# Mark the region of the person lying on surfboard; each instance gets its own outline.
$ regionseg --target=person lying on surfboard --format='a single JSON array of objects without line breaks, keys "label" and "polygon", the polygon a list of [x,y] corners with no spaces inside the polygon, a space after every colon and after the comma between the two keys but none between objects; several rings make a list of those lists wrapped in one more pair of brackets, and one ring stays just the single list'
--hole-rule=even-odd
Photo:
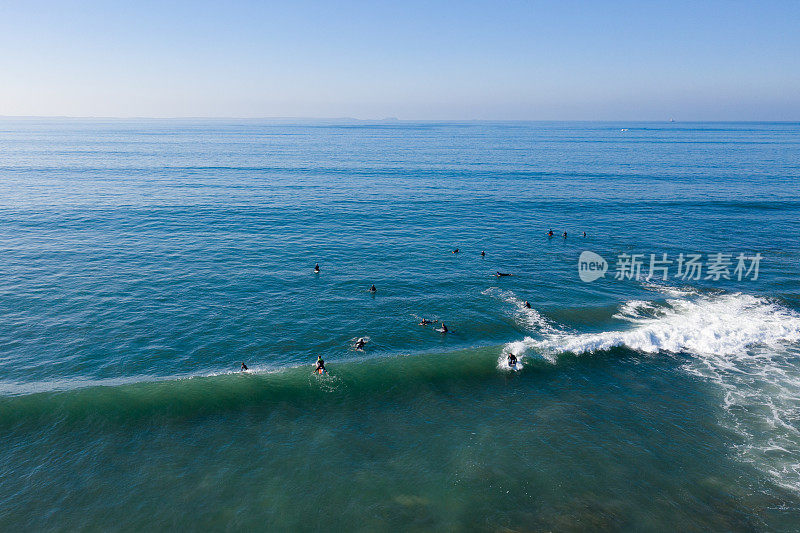
[{"label": "person lying on surfboard", "polygon": [[508,273],[502,273],[498,271],[496,273],[496,277],[500,277],[511,276],[514,274]]},{"label": "person lying on surfboard", "polygon": [[325,373],[326,371],[324,363],[324,360],[320,357],[322,356],[318,356],[315,369],[314,372],[320,374]]},{"label": "person lying on surfboard", "polygon": [[366,342],[364,338],[358,338],[354,346],[357,350],[363,349],[364,345],[365,347]]}]

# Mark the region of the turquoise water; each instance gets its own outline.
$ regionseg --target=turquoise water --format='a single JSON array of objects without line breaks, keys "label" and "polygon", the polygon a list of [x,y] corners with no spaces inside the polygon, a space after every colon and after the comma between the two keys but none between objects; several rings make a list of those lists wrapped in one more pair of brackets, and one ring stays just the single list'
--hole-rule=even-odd
[{"label": "turquoise water", "polygon": [[[660,529],[797,530],[800,513],[800,124],[478,123],[43,120],[1,119],[0,135],[0,529],[155,529],[468,530]],[[618,254],[762,254],[758,280],[615,280]],[[585,249],[600,254],[610,264],[607,276],[587,284],[578,276],[578,257]],[[512,373],[499,360],[508,350],[518,354],[523,368]],[[330,374],[320,377],[310,373],[316,355],[324,356]],[[451,333],[417,325],[421,317],[445,321]],[[352,348],[358,337],[369,338],[364,351]]]}]

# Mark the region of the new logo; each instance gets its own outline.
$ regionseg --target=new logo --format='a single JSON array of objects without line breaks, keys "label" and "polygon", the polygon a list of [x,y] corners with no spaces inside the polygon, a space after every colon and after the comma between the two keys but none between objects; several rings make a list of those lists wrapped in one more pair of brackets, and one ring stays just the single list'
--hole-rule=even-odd
[{"label": "new logo", "polygon": [[604,276],[608,269],[608,264],[602,256],[590,251],[583,251],[580,255],[578,262],[578,269],[580,279],[585,282],[591,282]]}]

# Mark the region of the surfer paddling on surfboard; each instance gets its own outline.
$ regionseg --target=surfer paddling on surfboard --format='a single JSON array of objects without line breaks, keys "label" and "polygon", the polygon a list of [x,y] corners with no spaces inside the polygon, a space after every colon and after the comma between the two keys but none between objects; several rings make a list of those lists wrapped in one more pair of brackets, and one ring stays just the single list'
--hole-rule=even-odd
[{"label": "surfer paddling on surfboard", "polygon": [[324,374],[326,373],[326,369],[324,363],[324,361],[321,356],[318,356],[318,357],[315,368],[314,373],[320,374]]},{"label": "surfer paddling on surfboard", "polygon": [[513,353],[509,353],[507,357],[508,366],[511,367],[515,367],[517,363],[517,359],[515,355]]}]

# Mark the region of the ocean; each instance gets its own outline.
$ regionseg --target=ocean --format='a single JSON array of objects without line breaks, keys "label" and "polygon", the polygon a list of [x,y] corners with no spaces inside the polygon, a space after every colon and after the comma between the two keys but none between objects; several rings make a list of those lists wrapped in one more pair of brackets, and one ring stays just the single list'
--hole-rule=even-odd
[{"label": "ocean", "polygon": [[[0,530],[164,530],[433,531],[666,530],[799,531],[800,520],[800,123],[479,122],[27,119],[2,118],[0,133]],[[318,355],[324,358],[327,375],[311,374]],[[515,370],[505,363],[508,352],[519,357]]]}]

